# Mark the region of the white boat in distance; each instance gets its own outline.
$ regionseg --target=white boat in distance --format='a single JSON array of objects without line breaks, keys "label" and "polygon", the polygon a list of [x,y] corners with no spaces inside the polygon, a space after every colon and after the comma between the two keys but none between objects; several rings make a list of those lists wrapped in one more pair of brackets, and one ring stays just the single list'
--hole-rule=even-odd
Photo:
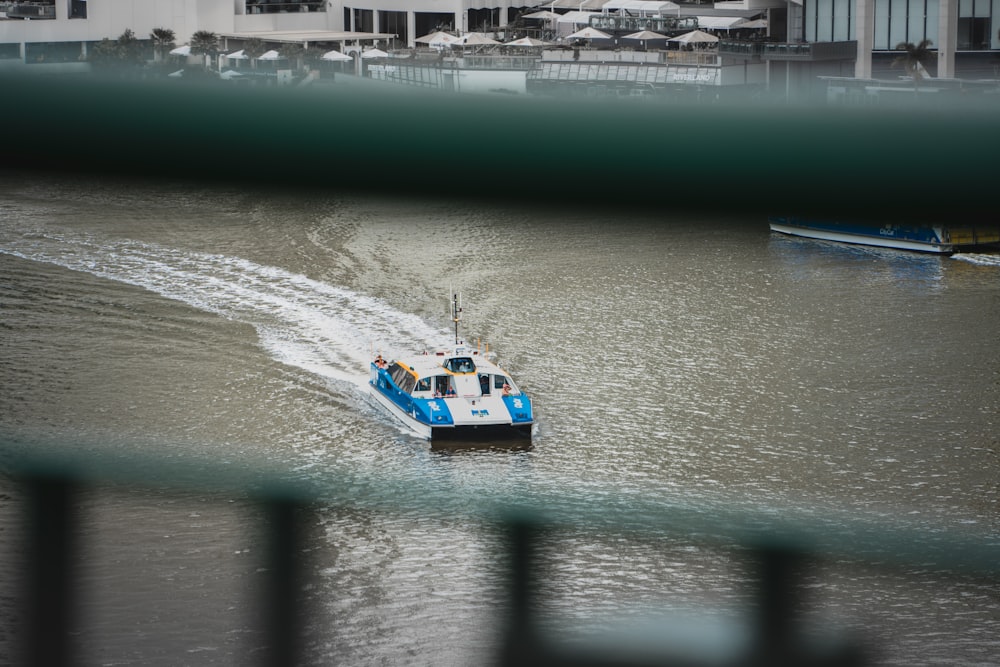
[{"label": "white boat in distance", "polygon": [[457,295],[453,295],[452,313],[455,326],[455,343],[436,350],[388,360],[378,354],[371,363],[369,385],[371,394],[381,406],[421,437],[432,440],[448,439],[465,440],[520,438],[530,439],[533,425],[532,403],[529,397],[520,391],[510,375],[491,359],[492,355],[467,346],[458,338],[458,324],[461,312]]}]

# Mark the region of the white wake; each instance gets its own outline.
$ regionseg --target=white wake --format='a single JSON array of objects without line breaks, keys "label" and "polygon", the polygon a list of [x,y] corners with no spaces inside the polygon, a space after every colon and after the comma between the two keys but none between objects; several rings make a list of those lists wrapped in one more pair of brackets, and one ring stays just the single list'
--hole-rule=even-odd
[{"label": "white wake", "polygon": [[52,234],[38,234],[5,243],[0,252],[35,261],[44,262],[139,287],[199,309],[255,327],[262,347],[277,361],[323,376],[364,385],[372,348],[385,351],[410,350],[433,346],[448,336],[446,331],[431,326],[415,315],[400,312],[380,300],[279,268],[229,256],[180,250],[136,241],[112,241]]}]

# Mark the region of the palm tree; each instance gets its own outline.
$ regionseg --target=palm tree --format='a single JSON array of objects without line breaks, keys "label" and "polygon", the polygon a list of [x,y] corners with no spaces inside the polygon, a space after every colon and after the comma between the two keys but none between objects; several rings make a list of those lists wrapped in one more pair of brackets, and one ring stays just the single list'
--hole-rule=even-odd
[{"label": "palm tree", "polygon": [[933,59],[933,54],[929,47],[933,44],[931,40],[925,38],[916,45],[908,42],[902,42],[894,48],[905,52],[892,61],[891,67],[901,65],[906,73],[913,78],[915,90],[918,86],[923,75],[921,71],[926,71],[926,67]]},{"label": "palm tree", "polygon": [[207,59],[207,65],[211,67],[211,59],[219,53],[219,41],[217,35],[213,32],[203,30],[199,30],[192,35],[190,43],[191,53],[197,55],[205,55]]},{"label": "palm tree", "polygon": [[300,60],[302,59],[305,54],[306,49],[301,43],[289,43],[281,45],[281,53],[288,61],[290,69],[298,69]]},{"label": "palm tree", "polygon": [[135,36],[131,29],[126,29],[117,40],[112,41],[106,38],[93,47],[89,55],[89,59],[94,66],[100,68],[117,70],[122,74],[137,71],[144,63],[144,58],[142,52],[142,45]]},{"label": "palm tree", "polygon": [[164,52],[169,52],[175,45],[175,34],[173,30],[162,28],[154,28],[150,36],[152,40],[154,48],[154,59],[158,61],[163,59]]},{"label": "palm tree", "polygon": [[118,37],[117,44],[122,64],[126,66],[138,66],[143,64],[145,60],[142,53],[142,45],[131,29],[127,29]]},{"label": "palm tree", "polygon": [[243,46],[243,50],[246,56],[247,56],[251,59],[255,59],[267,51],[267,48],[264,42],[260,39],[256,37],[249,38]]}]

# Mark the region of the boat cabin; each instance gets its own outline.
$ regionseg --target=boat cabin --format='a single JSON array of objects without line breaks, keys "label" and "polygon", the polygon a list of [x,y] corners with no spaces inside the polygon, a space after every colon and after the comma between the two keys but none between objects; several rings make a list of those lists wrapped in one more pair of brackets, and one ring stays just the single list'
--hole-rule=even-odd
[{"label": "boat cabin", "polygon": [[496,365],[483,359],[478,362],[472,356],[455,356],[442,359],[436,354],[410,359],[409,363],[399,360],[392,362],[386,371],[396,385],[405,393],[417,398],[463,397],[474,398],[494,395],[501,396],[519,394],[511,378]]}]

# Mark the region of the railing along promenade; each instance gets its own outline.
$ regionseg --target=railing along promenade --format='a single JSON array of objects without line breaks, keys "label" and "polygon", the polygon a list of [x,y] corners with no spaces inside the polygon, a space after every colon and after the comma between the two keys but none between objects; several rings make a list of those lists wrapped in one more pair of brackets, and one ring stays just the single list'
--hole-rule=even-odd
[{"label": "railing along promenade", "polygon": [[720,53],[730,55],[747,55],[776,60],[853,60],[856,56],[858,44],[854,41],[833,42],[797,43],[721,39],[718,48]]},{"label": "railing along promenade", "polygon": [[[250,189],[281,187],[304,194],[345,191],[451,199],[458,192],[477,201],[559,206],[564,213],[576,207],[604,207],[611,217],[643,212],[661,215],[710,211],[764,225],[769,211],[788,211],[832,217],[863,215],[884,220],[959,219],[982,209],[995,185],[994,159],[1000,150],[996,108],[966,103],[960,108],[826,109],[771,105],[660,107],[591,100],[587,104],[497,96],[428,94],[413,90],[242,89],[200,85],[155,85],[95,79],[42,79],[0,74],[0,86],[18,106],[19,132],[6,135],[0,167],[25,173],[85,173],[119,180],[171,178]],[[259,598],[269,650],[257,654],[262,665],[293,665],[303,658],[299,630],[306,621],[296,585],[303,573],[301,527],[317,502],[341,504],[361,512],[465,512],[502,526],[507,623],[495,630],[502,637],[496,665],[857,665],[866,662],[865,646],[831,636],[816,646],[801,642],[798,608],[805,595],[800,566],[816,559],[845,559],[887,567],[914,567],[995,581],[1000,571],[1000,544],[981,536],[915,529],[858,518],[828,522],[732,509],[712,512],[633,499],[618,503],[612,490],[585,506],[529,496],[471,503],[430,488],[401,494],[392,479],[362,478],[346,470],[318,485],[294,480],[291,470],[233,470],[233,466],[155,459],[129,463],[69,456],[66,450],[8,440],[0,445],[5,483],[18,484],[6,506],[21,508],[27,520],[24,566],[7,574],[26,585],[20,632],[26,665],[73,665],[71,636],[81,492],[107,483],[140,495],[150,488],[239,495],[261,503],[268,518],[267,585]],[[638,656],[633,643],[604,637],[600,651],[554,645],[539,627],[542,563],[535,561],[552,532],[559,527],[643,539],[670,534],[732,553],[748,562],[746,586],[756,601],[749,642],[720,658],[719,645],[678,648],[651,636]],[[494,138],[516,138],[516,150],[494,150],[471,169],[455,169],[462,147],[479,145],[486,127]],[[589,141],[604,128],[634,128],[642,134],[641,150],[630,153],[628,169],[621,169],[618,143]],[[728,156],[727,167],[744,166],[719,189],[719,156]],[[915,186],[912,165],[925,165],[928,181]],[[512,174],[524,185],[515,194],[495,184],[509,182]],[[271,164],[296,166],[293,170],[260,169],[262,154]],[[385,169],[390,160],[419,165],[420,169]],[[524,151],[525,137],[538,136],[538,151]],[[674,181],[685,184],[681,192],[663,188]]]}]

